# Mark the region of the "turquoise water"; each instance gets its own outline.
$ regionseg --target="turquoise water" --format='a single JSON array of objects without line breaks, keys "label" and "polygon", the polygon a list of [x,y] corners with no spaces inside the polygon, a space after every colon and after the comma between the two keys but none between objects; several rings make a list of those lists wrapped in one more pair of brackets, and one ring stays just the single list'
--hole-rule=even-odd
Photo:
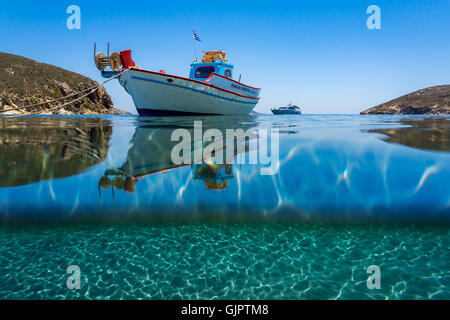
[{"label": "turquoise water", "polygon": [[[74,117],[34,117],[14,119],[0,119],[0,219],[0,299],[65,299],[423,299],[450,299],[450,117],[392,116],[296,116],[209,117],[202,118]],[[270,145],[269,152],[279,149],[275,175],[261,175],[264,164],[209,165],[202,163],[175,166],[170,157],[175,143],[170,138],[174,129],[183,128],[193,134],[194,120],[203,120],[203,131],[213,128],[221,130],[241,128],[259,132],[263,129],[277,129],[279,136],[277,148]],[[78,265],[81,271],[81,290],[69,290],[66,286],[68,265]],[[368,290],[366,268],[375,264],[381,269],[381,289]],[[232,152],[232,158],[259,155],[251,141],[242,152]]]}]

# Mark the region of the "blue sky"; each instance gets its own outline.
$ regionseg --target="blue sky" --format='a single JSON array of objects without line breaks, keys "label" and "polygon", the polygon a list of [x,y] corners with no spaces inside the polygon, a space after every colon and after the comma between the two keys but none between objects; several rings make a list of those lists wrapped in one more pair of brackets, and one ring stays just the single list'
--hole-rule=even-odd
[{"label": "blue sky", "polygon": [[[201,38],[198,51],[220,49],[227,51],[228,57],[235,66],[235,79],[242,73],[242,82],[262,88],[262,98],[255,111],[269,112],[270,107],[292,102],[302,106],[305,113],[358,113],[364,109],[424,87],[450,83],[450,0],[334,1],[227,1],[222,2],[186,1],[117,1],[102,2],[94,1],[2,1],[0,13],[0,51],[13,53],[62,67],[90,77],[98,81],[102,80],[93,63],[93,42],[97,42],[99,49],[105,53],[107,40],[111,42],[113,52],[132,48],[134,61],[141,67],[186,76],[193,58],[192,31],[193,26]],[[132,100],[118,84],[114,83],[106,86],[117,108],[135,112]],[[381,8],[381,30],[370,30],[366,27],[367,7],[374,4]],[[67,6],[75,4],[81,8],[81,30],[67,30]]]}]

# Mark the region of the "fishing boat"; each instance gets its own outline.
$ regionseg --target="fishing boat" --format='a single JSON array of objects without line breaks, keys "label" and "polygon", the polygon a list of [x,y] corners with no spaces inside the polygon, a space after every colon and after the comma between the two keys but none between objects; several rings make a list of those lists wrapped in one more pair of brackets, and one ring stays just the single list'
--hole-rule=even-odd
[{"label": "fishing boat", "polygon": [[296,114],[301,115],[301,109],[297,106],[289,104],[290,105],[284,106],[282,106],[278,108],[273,108],[271,109],[272,113],[277,115],[284,114]]},{"label": "fishing boat", "polygon": [[[102,71],[102,75],[106,78],[117,76],[121,85],[132,98],[139,114],[143,116],[190,115],[202,114],[219,115],[242,115],[249,114],[260,100],[259,94],[261,89],[247,85],[233,79],[233,65],[229,63],[225,51],[205,51],[201,62],[194,61],[190,66],[189,77],[168,74],[164,70],[156,71],[146,70],[137,66],[131,56],[131,50],[124,50],[107,56],[102,53],[94,54],[97,67]],[[108,65],[114,71],[104,71]]]}]

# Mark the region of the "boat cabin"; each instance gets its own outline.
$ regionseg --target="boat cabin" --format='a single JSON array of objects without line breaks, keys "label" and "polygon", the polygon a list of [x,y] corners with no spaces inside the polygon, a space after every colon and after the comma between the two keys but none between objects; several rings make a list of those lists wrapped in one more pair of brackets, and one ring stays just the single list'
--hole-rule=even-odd
[{"label": "boat cabin", "polygon": [[287,106],[283,106],[278,108],[278,110],[299,110],[301,109],[297,106],[293,105],[289,105]]},{"label": "boat cabin", "polygon": [[229,78],[232,79],[233,71],[233,65],[229,64],[224,51],[209,51],[203,53],[203,57],[202,62],[192,62],[190,70],[189,78],[200,81],[206,81],[212,73],[216,73]]}]

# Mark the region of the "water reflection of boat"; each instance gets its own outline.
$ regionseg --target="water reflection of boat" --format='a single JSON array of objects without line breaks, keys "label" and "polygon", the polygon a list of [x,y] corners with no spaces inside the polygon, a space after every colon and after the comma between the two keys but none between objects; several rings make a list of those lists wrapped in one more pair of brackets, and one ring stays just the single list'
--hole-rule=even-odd
[{"label": "water reflection of boat", "polygon": [[219,166],[204,164],[194,166],[193,170],[193,179],[198,181],[202,180],[204,182],[206,189],[217,190],[226,189],[228,185],[228,181],[233,178],[234,178],[232,170],[232,164],[218,165]]},{"label": "water reflection of boat", "polygon": [[[201,161],[188,164],[175,164],[171,158],[172,150],[180,141],[172,141],[171,136],[176,127],[170,126],[165,127],[160,121],[152,123],[156,120],[140,120],[132,140],[132,145],[128,151],[127,158],[121,167],[107,170],[99,182],[99,188],[105,189],[110,188],[134,193],[139,180],[149,175],[164,174],[171,170],[187,166],[192,166],[193,179],[198,181],[202,180],[207,188],[217,190],[226,188],[229,180],[233,178],[232,166],[229,159],[224,158],[224,164],[216,164],[213,160],[205,162]],[[227,147],[226,141],[230,139],[227,135],[226,129],[240,129],[244,132],[252,127],[252,115],[234,119],[228,118],[226,123],[221,119],[214,119],[203,122],[203,131],[213,128],[217,129],[222,133],[223,139],[213,140],[223,144],[223,152]],[[198,145],[199,139],[195,140],[193,122],[191,118],[187,123],[179,122],[180,128],[186,129],[193,138],[191,142],[191,159],[194,159],[195,146]],[[237,148],[237,137],[233,136],[233,158],[240,153],[249,151],[249,141],[245,139],[243,149]],[[210,142],[201,142],[203,151]]]},{"label": "water reflection of boat", "polygon": [[106,158],[108,151],[108,145],[112,132],[111,122],[104,119],[97,119],[81,120],[65,118],[42,118],[28,117],[17,119],[0,119],[0,164],[2,169],[0,173],[0,187],[9,187],[25,185],[41,181],[72,176],[80,173],[88,168],[100,163]]}]

